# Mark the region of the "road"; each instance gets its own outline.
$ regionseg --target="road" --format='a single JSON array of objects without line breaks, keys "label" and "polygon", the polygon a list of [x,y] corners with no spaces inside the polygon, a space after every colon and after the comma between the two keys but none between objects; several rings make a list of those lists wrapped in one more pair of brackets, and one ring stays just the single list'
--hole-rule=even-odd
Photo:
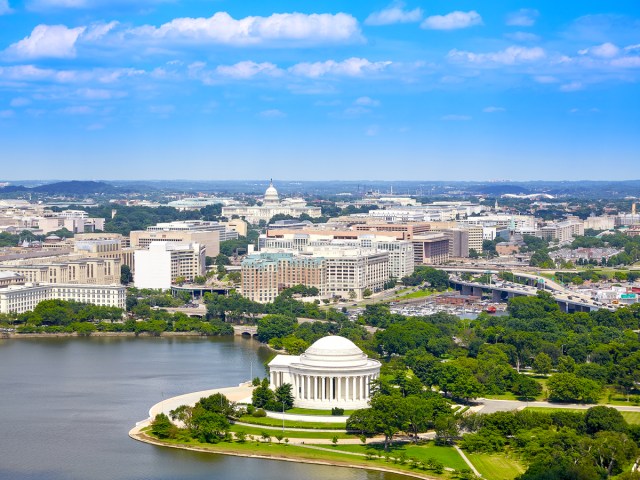
[{"label": "road", "polygon": [[[534,407],[560,409],[576,409],[585,410],[597,405],[593,404],[579,404],[557,403],[552,403],[544,401],[533,401],[529,402],[513,400],[505,400],[478,398],[476,402],[483,407],[474,410],[480,413],[487,414],[502,411],[510,411],[522,409],[528,407]],[[640,406],[634,406],[604,405],[620,411],[640,412]]]}]

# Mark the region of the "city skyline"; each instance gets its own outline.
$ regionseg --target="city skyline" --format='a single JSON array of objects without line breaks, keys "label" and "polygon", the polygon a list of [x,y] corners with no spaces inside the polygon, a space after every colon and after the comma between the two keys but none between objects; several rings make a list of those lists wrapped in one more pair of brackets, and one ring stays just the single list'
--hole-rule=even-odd
[{"label": "city skyline", "polygon": [[468,180],[623,180],[632,177],[639,150],[640,7],[632,2],[564,2],[561,9],[551,2],[510,2],[509,7],[468,2],[372,2],[365,4],[325,1],[307,5],[280,1],[276,7],[256,2],[196,2],[68,0],[0,0],[0,153],[4,161],[3,179],[212,179],[277,178],[283,180],[381,179]]}]

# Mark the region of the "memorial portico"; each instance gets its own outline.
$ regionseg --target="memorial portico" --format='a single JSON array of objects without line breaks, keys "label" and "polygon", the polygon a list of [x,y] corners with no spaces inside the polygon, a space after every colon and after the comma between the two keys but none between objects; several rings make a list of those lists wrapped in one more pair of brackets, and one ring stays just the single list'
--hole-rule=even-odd
[{"label": "memorial portico", "polygon": [[318,409],[329,409],[336,407],[347,409],[367,408],[370,395],[371,382],[379,376],[380,362],[369,358],[352,342],[344,337],[334,336],[326,336],[317,341],[300,356],[278,355],[269,363],[271,388],[276,388],[285,383],[291,384],[295,407]]}]

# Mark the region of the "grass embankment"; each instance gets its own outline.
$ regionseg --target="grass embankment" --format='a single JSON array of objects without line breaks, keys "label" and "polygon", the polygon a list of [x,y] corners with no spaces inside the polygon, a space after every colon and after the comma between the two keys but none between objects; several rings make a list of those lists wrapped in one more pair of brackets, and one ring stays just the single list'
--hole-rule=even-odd
[{"label": "grass embankment", "polygon": [[[286,411],[287,414],[312,415],[319,416],[332,416],[331,410],[322,410],[299,408],[292,408]],[[342,416],[349,416],[356,410],[345,410]]]},{"label": "grass embankment", "polygon": [[405,294],[399,294],[391,299],[395,301],[411,299],[426,297],[438,292],[436,290],[432,290],[426,289],[428,290],[420,290],[413,292]]},{"label": "grass embankment", "polygon": [[[285,428],[325,429],[344,431],[346,428],[346,423],[342,422],[341,423],[319,422],[309,422],[289,420],[285,420],[284,423]],[[282,419],[267,417],[254,417],[249,415],[245,415],[238,419],[239,422],[250,423],[256,425],[279,427],[282,427],[283,423]]]},{"label": "grass embankment", "polygon": [[512,480],[521,474],[526,470],[520,463],[504,454],[500,455],[496,455],[476,453],[465,453],[470,461],[484,478],[492,480]]},{"label": "grass embankment", "polygon": [[[419,469],[407,463],[405,464],[387,462],[383,459],[373,459],[369,460],[365,457],[342,452],[337,448],[324,445],[322,450],[296,445],[289,445],[284,443],[247,441],[243,443],[237,442],[222,442],[215,444],[202,443],[197,441],[159,440],[146,431],[138,438],[144,441],[146,439],[168,446],[207,452],[225,454],[260,457],[293,461],[316,463],[338,466],[373,469],[403,473],[424,478],[439,478],[448,479],[453,477],[447,472],[441,475],[436,474],[432,471]],[[462,463],[460,468],[465,468],[466,464]],[[456,454],[455,450],[451,449]]]},{"label": "grass embankment", "polygon": [[390,463],[395,464],[391,459],[388,463],[385,457],[396,458],[406,457],[406,459],[414,458],[421,461],[426,461],[432,458],[442,463],[445,467],[460,470],[468,469],[467,465],[454,448],[434,445],[432,441],[426,443],[417,445],[411,444],[394,444],[390,446],[389,452],[385,452],[383,444],[355,445],[340,445],[339,443],[334,447],[328,447],[336,450],[363,454],[372,453],[378,461],[386,464]]}]

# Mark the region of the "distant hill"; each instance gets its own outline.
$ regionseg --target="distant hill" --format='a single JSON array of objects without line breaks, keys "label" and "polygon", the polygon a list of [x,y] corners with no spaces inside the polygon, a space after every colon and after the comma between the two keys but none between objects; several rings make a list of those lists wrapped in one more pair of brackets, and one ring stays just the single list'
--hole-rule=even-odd
[{"label": "distant hill", "polygon": [[55,195],[78,195],[107,194],[126,193],[130,189],[123,189],[104,182],[86,181],[64,181],[39,186],[31,188],[20,185],[10,185],[0,189],[0,193],[27,192],[41,193]]},{"label": "distant hill", "polygon": [[481,185],[477,187],[478,192],[485,194],[492,195],[515,194],[526,194],[531,193],[529,189],[518,185],[502,184],[495,184],[491,185]]}]

